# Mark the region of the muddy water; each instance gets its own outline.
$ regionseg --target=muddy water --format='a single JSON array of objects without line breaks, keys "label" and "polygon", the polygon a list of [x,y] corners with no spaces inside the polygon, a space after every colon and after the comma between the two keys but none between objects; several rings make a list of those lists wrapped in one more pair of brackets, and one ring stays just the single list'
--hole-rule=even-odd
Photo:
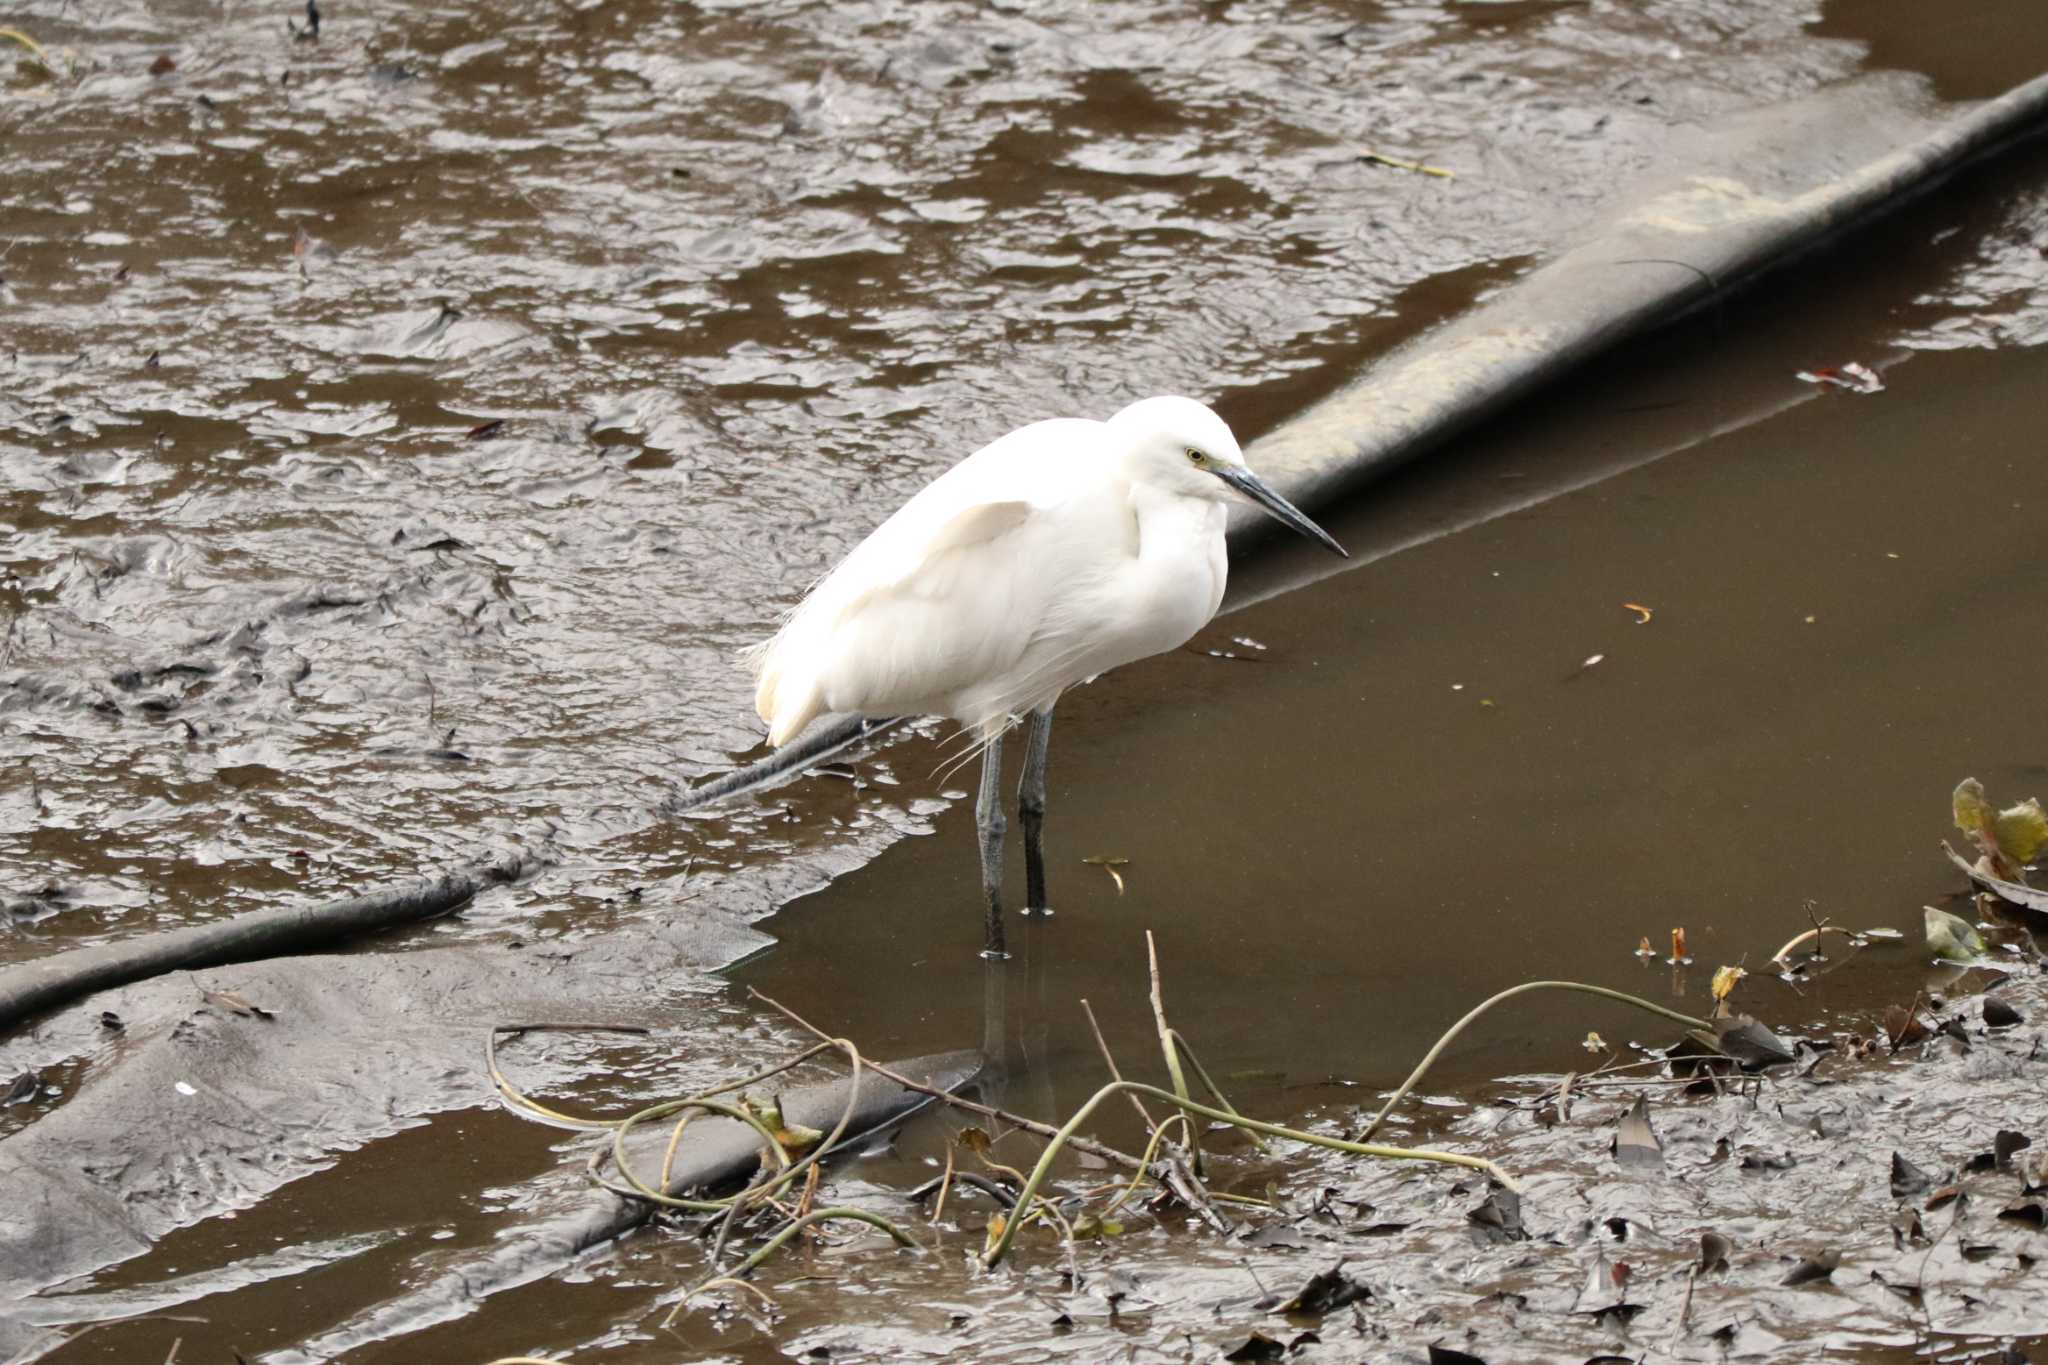
[{"label": "muddy water", "polygon": [[[1588,978],[1698,1005],[1716,965],[1764,962],[1814,916],[1908,932],[1958,885],[1937,849],[1953,782],[1970,773],[2015,796],[2037,787],[2048,729],[1997,707],[1998,679],[2028,674],[2033,647],[2006,612],[2046,588],[2026,472],[2044,403],[2037,351],[1907,348],[1933,337],[1991,339],[2039,306],[2015,293],[1968,320],[1953,312],[1942,283],[2040,232],[2039,194],[2006,198],[2048,168],[2037,153],[1953,203],[1925,206],[1785,290],[1744,302],[1634,363],[1611,365],[1475,441],[1454,466],[1417,473],[1333,519],[1366,564],[1223,618],[1185,652],[1149,661],[1061,703],[1050,821],[1061,855],[1054,916],[1026,933],[1029,987],[1010,1032],[1043,1051],[1052,1107],[1071,1110],[1098,1082],[1094,1042],[1074,1002],[1088,997],[1110,1033],[1143,1051],[1149,1017],[1142,933],[1158,933],[1176,1023],[1273,1106],[1330,1078],[1380,1087],[1394,1082],[1466,1002],[1530,977]],[[864,984],[900,973],[916,983],[917,1010],[858,1008],[900,1050],[924,1049],[977,1015],[982,985],[937,946],[974,934],[970,811],[939,818],[936,838],[907,843],[776,918],[786,948],[738,974],[775,997],[860,998]],[[1606,1022],[1573,1003],[1532,1005],[1465,1038],[1454,1058],[1472,1077],[1568,1065],[1570,1042]],[[1845,982],[1756,987],[1756,1003],[1789,1022],[1914,989],[1920,953],[1873,949]],[[1797,371],[1858,356],[1884,367],[1888,391],[1865,399],[1799,384]],[[1322,564],[1289,546],[1244,577],[1248,596]],[[1695,965],[1668,966],[1670,929],[1683,926]],[[1619,464],[1640,466],[1559,496],[1556,489]],[[1119,858],[1124,890],[1088,859]],[[1433,520],[1465,528],[1418,545]]]},{"label": "muddy water", "polygon": [[[888,1054],[957,1046],[985,1028],[967,816],[928,736],[681,831],[649,820],[646,804],[751,742],[744,689],[729,659],[833,556],[961,448],[1028,417],[1170,388],[1213,395],[1246,435],[1285,419],[1328,375],[1503,283],[1655,153],[1667,128],[1852,73],[1867,35],[1793,6],[996,7],[349,6],[303,43],[267,8],[45,5],[25,17],[76,82],[14,69],[0,223],[10,382],[1,398],[6,842],[11,957],[348,886],[506,837],[551,837],[565,868],[421,938],[564,940],[764,912],[782,946],[735,974]],[[1367,565],[1227,617],[1194,651],[1139,665],[1064,702],[1052,773],[1056,917],[1024,930],[998,1017],[1020,1107],[1069,1108],[1099,1076],[1074,999],[1088,997],[1128,1065],[1145,1057],[1142,931],[1159,932],[1173,1017],[1249,1108],[1302,1117],[1388,1083],[1463,1002],[1528,975],[1581,976],[1698,1002],[1713,965],[1762,958],[1817,913],[1905,928],[1955,884],[1931,852],[1958,776],[2017,797],[2039,782],[2040,726],[1999,694],[2031,671],[2024,606],[2040,592],[2027,475],[2039,419],[2041,164],[2021,159],[1920,211],[1834,269],[1723,316],[1329,520]],[[94,1287],[205,1286],[257,1247],[281,1258],[255,1284],[186,1305],[249,1353],[392,1292],[424,1243],[480,1244],[551,1154],[545,1136],[472,1112],[374,1146],[228,1220],[203,1221]],[[543,1347],[673,1359],[651,1305],[700,1262],[693,1244],[654,1242],[423,1340],[432,1359]],[[1032,1285],[927,1279],[849,1257],[773,1337],[693,1323],[681,1347],[761,1359],[827,1342],[850,1315],[872,1341],[906,1292],[1037,1323]],[[1540,1005],[1469,1038],[1439,1082],[1572,1066],[1587,1029],[1632,1038],[1628,1020]],[[1914,955],[1880,950],[1798,997],[1758,979],[1750,1004],[1793,1026],[1913,989]],[[100,1328],[62,1359],[158,1358],[190,1324]],[[1811,395],[1791,372],[1852,359],[1887,366],[1884,396]],[[1190,1296],[1237,1275],[1234,1251],[1170,1239]],[[1943,94],[1983,94],[2000,70],[1944,47]],[[1685,924],[1698,963],[1678,972],[1629,951]],[[1360,145],[1457,168],[1451,182],[1357,164]],[[863,1175],[900,1188],[933,1148],[929,1133]],[[366,1187],[405,1190],[380,1217],[333,1218]],[[1282,548],[1239,591],[1313,566]],[[1564,497],[1554,481],[1638,465]],[[1906,62],[1889,28],[1869,60]]]}]

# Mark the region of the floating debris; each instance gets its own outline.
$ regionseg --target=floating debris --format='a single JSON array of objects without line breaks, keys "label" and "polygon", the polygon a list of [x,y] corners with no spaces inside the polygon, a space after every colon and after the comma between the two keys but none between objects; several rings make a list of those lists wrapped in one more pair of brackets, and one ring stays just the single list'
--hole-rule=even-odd
[{"label": "floating debris", "polygon": [[1957,916],[1930,906],[1923,906],[1927,945],[1938,960],[1967,963],[1976,961],[1984,955],[1986,948],[1983,938],[1971,924]]},{"label": "floating debris", "polygon": [[1453,171],[1417,161],[1394,157],[1368,149],[1360,152],[1358,159],[1369,164],[1376,164],[1395,169],[1447,179],[1456,178]]},{"label": "floating debris", "polygon": [[1125,881],[1118,869],[1129,865],[1129,859],[1105,855],[1086,856],[1081,860],[1084,864],[1102,867],[1114,881],[1118,896],[1124,895],[1125,890]]},{"label": "floating debris", "polygon": [[1856,394],[1873,394],[1885,391],[1885,386],[1878,374],[1868,367],[1856,362],[1850,362],[1841,366],[1798,371],[1796,377],[1801,381],[1819,386],[1839,388]]},{"label": "floating debris", "polygon": [[276,1017],[274,1012],[253,1003],[238,993],[230,990],[202,989],[201,993],[204,1004],[218,1007],[238,1017],[272,1020]]}]

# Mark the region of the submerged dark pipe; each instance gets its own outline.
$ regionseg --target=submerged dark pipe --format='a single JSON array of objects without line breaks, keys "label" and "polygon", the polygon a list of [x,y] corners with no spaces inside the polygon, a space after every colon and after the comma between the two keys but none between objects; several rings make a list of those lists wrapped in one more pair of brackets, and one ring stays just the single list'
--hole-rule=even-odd
[{"label": "submerged dark pipe", "polygon": [[[341,1359],[371,1343],[463,1317],[488,1296],[542,1279],[648,1221],[655,1207],[648,1203],[593,1189],[572,1206],[500,1233],[488,1251],[456,1256],[417,1287],[292,1349],[262,1357],[278,1365],[300,1365]],[[711,1116],[691,1123],[679,1147],[666,1193],[715,1192],[740,1186],[758,1166],[762,1145],[752,1129],[732,1119]],[[843,1148],[858,1152],[863,1140],[935,1102],[871,1071],[864,1071]],[[790,1091],[781,1097],[786,1117],[798,1124],[829,1131],[847,1110],[849,1079]],[[980,1072],[984,1061],[978,1053],[957,1051],[893,1063],[892,1069],[936,1089],[952,1092],[968,1086]],[[638,1160],[642,1169],[656,1169],[670,1128],[651,1124]]]}]

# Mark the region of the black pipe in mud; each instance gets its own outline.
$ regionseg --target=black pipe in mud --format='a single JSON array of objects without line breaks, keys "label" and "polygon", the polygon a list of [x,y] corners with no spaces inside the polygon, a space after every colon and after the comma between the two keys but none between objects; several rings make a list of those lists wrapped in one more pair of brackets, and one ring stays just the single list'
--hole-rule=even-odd
[{"label": "black pipe in mud", "polygon": [[[542,852],[511,850],[475,863],[354,897],[303,907],[284,907],[73,950],[0,969],[0,1029],[105,989],[177,971],[314,952],[344,941],[452,913],[490,887],[524,880],[547,867],[552,859]],[[682,793],[661,808],[672,817],[795,775],[845,749],[897,728],[903,720],[865,721],[857,719],[823,730],[766,758]]]},{"label": "black pipe in mud", "polygon": [[544,855],[511,850],[486,860],[355,897],[310,906],[279,908],[73,950],[0,969],[0,1028],[104,989],[178,971],[313,952],[365,935],[450,914],[488,888],[521,880],[548,864]]},{"label": "black pipe in mud", "polygon": [[[398,1297],[380,1304],[297,1348],[265,1359],[294,1363],[345,1359],[349,1351],[378,1340],[457,1318],[475,1310],[483,1299],[564,1270],[578,1257],[644,1224],[656,1210],[652,1203],[587,1188],[567,1207],[557,1207],[500,1234],[484,1255],[452,1256],[423,1283]],[[750,1128],[734,1119],[711,1117],[691,1123],[677,1149],[665,1191],[673,1195],[729,1188],[747,1179],[761,1159],[761,1142]],[[843,1143],[856,1152],[864,1139],[892,1126],[935,1101],[870,1071],[861,1075]],[[848,1112],[850,1079],[796,1089],[780,1097],[785,1119],[797,1124],[828,1130]],[[891,1068],[934,1089],[957,1091],[971,1084],[983,1066],[980,1053],[958,1052],[895,1062]],[[660,1165],[668,1127],[652,1124],[635,1144],[647,1170]]]}]

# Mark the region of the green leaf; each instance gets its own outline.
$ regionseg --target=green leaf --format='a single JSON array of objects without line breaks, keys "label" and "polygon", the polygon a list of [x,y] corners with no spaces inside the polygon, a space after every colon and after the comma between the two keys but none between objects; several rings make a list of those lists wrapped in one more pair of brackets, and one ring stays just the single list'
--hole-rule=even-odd
[{"label": "green leaf", "polygon": [[1993,831],[1998,848],[2017,868],[2033,861],[2048,844],[2048,811],[2044,811],[2037,797],[2008,808],[1997,815]]},{"label": "green leaf", "polygon": [[1972,962],[1985,953],[1986,945],[1974,926],[1957,916],[1929,906],[1924,908],[1926,942],[1938,959],[1954,962]]},{"label": "green leaf", "polygon": [[1098,1240],[1121,1235],[1124,1224],[1115,1220],[1106,1220],[1091,1211],[1080,1215],[1072,1224],[1072,1235],[1076,1241]]}]

